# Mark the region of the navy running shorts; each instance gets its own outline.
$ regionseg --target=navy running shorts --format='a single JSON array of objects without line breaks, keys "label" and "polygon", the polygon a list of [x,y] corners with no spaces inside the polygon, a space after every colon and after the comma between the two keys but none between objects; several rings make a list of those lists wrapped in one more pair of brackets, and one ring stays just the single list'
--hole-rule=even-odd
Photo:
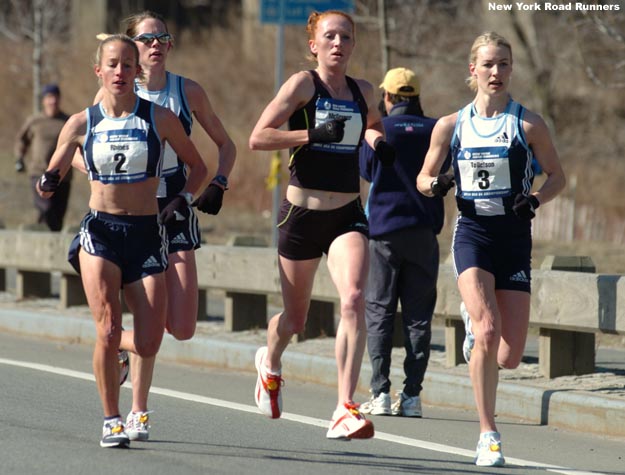
[{"label": "navy running shorts", "polygon": [[80,269],[78,253],[81,248],[90,255],[98,256],[112,262],[122,270],[122,283],[127,284],[141,279],[149,275],[165,272],[168,263],[167,256],[167,238],[165,227],[159,223],[157,215],[135,216],[117,215],[91,210],[82,220],[79,234],[75,237],[70,246],[68,257],[69,262],[80,275]]},{"label": "navy running shorts", "polygon": [[[183,220],[171,222],[166,227],[168,238],[168,253],[170,254],[181,251],[190,251],[200,248],[201,238],[199,223],[198,219],[193,209],[189,206],[189,217]],[[158,200],[160,212],[174,197],[160,198]]]},{"label": "navy running shorts", "polygon": [[456,276],[458,276],[468,268],[475,267],[482,269],[494,275],[495,279],[495,290],[517,290],[531,293],[531,253],[532,245],[530,221],[522,221],[515,216],[503,216],[475,217],[458,216],[453,236],[452,251]]}]

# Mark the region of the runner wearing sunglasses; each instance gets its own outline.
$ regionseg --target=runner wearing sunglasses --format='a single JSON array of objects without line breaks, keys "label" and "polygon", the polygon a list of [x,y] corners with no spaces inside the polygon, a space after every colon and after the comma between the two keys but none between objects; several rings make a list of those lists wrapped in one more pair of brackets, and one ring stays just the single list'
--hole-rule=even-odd
[{"label": "runner wearing sunglasses", "polygon": [[132,38],[136,41],[140,42],[147,46],[148,46],[156,39],[160,44],[165,45],[172,41],[172,36],[168,33],[161,33],[157,34],[151,33],[144,33]]}]

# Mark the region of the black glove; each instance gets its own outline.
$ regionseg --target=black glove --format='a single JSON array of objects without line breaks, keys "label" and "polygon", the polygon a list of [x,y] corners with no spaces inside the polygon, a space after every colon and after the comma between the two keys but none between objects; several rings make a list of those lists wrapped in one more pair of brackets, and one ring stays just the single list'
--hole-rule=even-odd
[{"label": "black glove", "polygon": [[198,210],[208,214],[217,215],[222,206],[223,200],[224,190],[212,182],[192,204],[191,206],[196,206]]},{"label": "black glove", "polygon": [[39,182],[39,187],[41,191],[46,192],[55,192],[58,188],[60,181],[60,169],[57,168],[51,171],[47,171],[40,177]]},{"label": "black glove", "polygon": [[453,175],[439,174],[437,178],[432,181],[431,185],[431,190],[434,196],[442,197],[446,196],[448,192],[455,184]]},{"label": "black glove", "polygon": [[177,221],[182,221],[189,217],[190,212],[187,201],[182,195],[177,195],[166,205],[160,213],[159,216],[161,223],[167,226],[168,225]]},{"label": "black glove", "polygon": [[376,145],[375,150],[375,158],[379,160],[383,167],[388,167],[392,166],[395,160],[395,150],[393,146],[384,141],[380,140]]},{"label": "black glove", "polygon": [[308,129],[308,133],[309,143],[333,143],[339,142],[343,139],[346,117],[341,117],[322,124],[313,129]]},{"label": "black glove", "polygon": [[17,158],[15,164],[15,171],[19,173],[23,173],[25,170],[25,166],[23,158]]},{"label": "black glove", "polygon": [[540,203],[538,199],[533,195],[526,196],[520,193],[515,196],[514,203],[512,207],[513,212],[520,218],[524,220],[532,220],[535,216],[535,210],[539,207]]}]

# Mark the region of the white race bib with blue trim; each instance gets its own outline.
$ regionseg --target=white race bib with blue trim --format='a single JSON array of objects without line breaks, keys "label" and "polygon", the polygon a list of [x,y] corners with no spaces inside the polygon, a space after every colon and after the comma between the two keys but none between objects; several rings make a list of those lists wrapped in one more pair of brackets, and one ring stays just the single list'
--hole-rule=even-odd
[{"label": "white race bib with blue trim", "polygon": [[330,98],[318,98],[316,102],[315,127],[335,119],[344,118],[345,122],[344,136],[342,142],[332,143],[313,143],[309,145],[312,150],[339,153],[354,153],[359,146],[362,129],[362,118],[360,110],[357,103],[350,101],[341,100]]}]

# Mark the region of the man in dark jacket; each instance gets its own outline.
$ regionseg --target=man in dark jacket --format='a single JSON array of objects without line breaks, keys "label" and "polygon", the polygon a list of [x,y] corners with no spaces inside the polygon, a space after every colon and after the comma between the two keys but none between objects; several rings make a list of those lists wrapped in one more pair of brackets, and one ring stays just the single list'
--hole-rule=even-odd
[{"label": "man in dark jacket", "polygon": [[[396,160],[391,166],[384,166],[374,159],[372,149],[364,143],[360,152],[360,171],[362,178],[371,183],[365,211],[369,220],[370,271],[366,294],[366,318],[368,334],[367,346],[372,367],[371,400],[361,405],[361,412],[376,415],[397,415],[420,418],[422,414],[420,394],[430,354],[431,324],[436,301],[436,290],[439,262],[439,249],[437,237],[441,230],[444,219],[443,198],[427,198],[416,190],[416,177],[421,168],[430,143],[430,136],[436,120],[424,116],[419,100],[420,88],[419,81],[414,72],[405,68],[396,68],[388,71],[382,84],[384,105],[388,114],[383,120],[387,140],[396,150]],[[398,392],[396,401],[391,402],[389,380],[394,323],[398,300],[401,304],[405,352],[404,367],[405,377],[403,390]]]},{"label": "man in dark jacket", "polygon": [[42,199],[36,191],[36,183],[47,168],[49,162],[56,148],[58,136],[69,116],[60,109],[60,103],[61,95],[59,87],[54,83],[43,86],[41,96],[42,112],[31,116],[26,120],[18,132],[15,144],[16,166],[16,172],[27,172],[30,177],[34,200],[34,204],[39,214],[38,223],[46,225],[52,231],[61,231],[64,218],[67,209],[70,192],[71,170],[66,175],[51,199]]}]

